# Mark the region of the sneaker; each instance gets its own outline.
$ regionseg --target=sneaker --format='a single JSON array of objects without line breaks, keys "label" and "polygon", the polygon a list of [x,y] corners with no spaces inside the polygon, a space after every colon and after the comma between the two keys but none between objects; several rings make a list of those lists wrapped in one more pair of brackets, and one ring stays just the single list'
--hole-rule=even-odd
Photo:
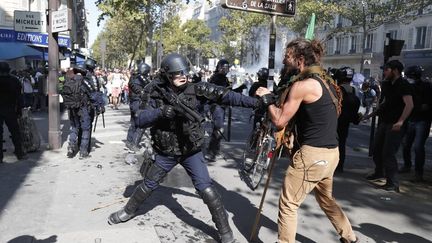
[{"label": "sneaker", "polygon": [[410,171],[410,167],[406,166],[404,166],[400,169],[399,170],[398,172],[402,174],[403,173],[409,173]]},{"label": "sneaker", "polygon": [[399,186],[396,185],[392,183],[386,183],[386,184],[379,186],[378,185],[378,189],[380,189],[390,192],[395,192],[400,193]]},{"label": "sneaker", "polygon": [[371,174],[367,176],[366,177],[367,180],[377,180],[382,179],[385,177],[381,174],[379,174],[375,172],[376,173]]}]

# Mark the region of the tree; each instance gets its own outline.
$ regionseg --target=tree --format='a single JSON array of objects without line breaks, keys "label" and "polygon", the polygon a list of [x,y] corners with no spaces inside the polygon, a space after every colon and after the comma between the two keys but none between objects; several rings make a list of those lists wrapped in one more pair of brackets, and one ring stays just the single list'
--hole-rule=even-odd
[{"label": "tree", "polygon": [[108,66],[113,65],[120,65],[125,66],[128,60],[133,60],[136,55],[140,57],[144,56],[144,51],[137,48],[143,43],[141,29],[142,27],[140,22],[131,22],[118,16],[108,20],[104,27],[104,31],[100,33],[92,47],[96,60],[101,60],[100,45],[101,40],[105,40],[107,48],[105,53]]},{"label": "tree", "polygon": [[333,1],[340,6],[340,15],[349,21],[350,25],[347,26],[337,25],[333,32],[336,33],[362,33],[361,46],[361,54],[360,72],[363,72],[363,66],[366,40],[369,33],[385,23],[408,23],[417,17],[418,10],[423,9],[424,7],[432,4],[432,0],[396,0],[392,1],[370,0],[364,0],[360,1],[354,0],[349,0],[345,1]]}]

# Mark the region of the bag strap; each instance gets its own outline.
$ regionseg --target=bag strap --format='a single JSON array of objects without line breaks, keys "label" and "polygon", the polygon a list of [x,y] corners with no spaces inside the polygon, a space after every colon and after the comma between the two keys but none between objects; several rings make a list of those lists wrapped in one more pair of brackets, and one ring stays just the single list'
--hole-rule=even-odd
[{"label": "bag strap", "polygon": [[340,113],[338,111],[338,100],[330,89],[330,88],[327,82],[324,82],[321,78],[316,75],[313,75],[312,78],[322,83],[323,83],[331,97],[331,98],[339,117]]}]

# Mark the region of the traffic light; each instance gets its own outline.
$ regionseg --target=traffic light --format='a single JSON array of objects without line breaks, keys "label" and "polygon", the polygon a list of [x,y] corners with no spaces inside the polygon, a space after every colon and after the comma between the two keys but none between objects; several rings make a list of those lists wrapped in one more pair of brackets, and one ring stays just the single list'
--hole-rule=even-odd
[{"label": "traffic light", "polygon": [[388,60],[390,57],[395,56],[399,56],[404,45],[405,40],[398,40],[388,37],[389,39],[388,45],[385,45],[384,48],[384,56],[385,60]]}]

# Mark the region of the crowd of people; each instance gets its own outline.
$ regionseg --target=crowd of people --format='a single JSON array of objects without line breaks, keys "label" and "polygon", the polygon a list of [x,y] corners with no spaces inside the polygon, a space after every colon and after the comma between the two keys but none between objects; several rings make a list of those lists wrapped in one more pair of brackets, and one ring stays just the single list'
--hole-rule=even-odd
[{"label": "crowd of people", "polygon": [[[224,135],[225,106],[238,106],[255,109],[254,126],[266,114],[277,129],[292,128],[289,132],[295,136],[296,149],[289,154],[291,161],[284,180],[279,201],[278,232],[279,243],[295,242],[297,222],[297,210],[310,192],[314,190],[316,199],[340,236],[341,243],[358,241],[347,216],[332,196],[334,171],[343,172],[345,161],[345,149],[350,124],[358,124],[378,114],[379,120],[373,148],[374,173],[367,176],[368,181],[385,178],[386,183],[378,188],[399,193],[398,173],[408,173],[411,169],[411,146],[415,148],[415,182],[424,181],[425,143],[430,131],[432,114],[432,84],[423,80],[421,66],[405,67],[397,60],[390,61],[383,66],[384,77],[380,83],[371,77],[358,88],[352,85],[354,70],[348,67],[326,70],[320,64],[325,49],[319,41],[300,38],[288,43],[283,60],[284,68],[280,76],[278,93],[267,90],[268,68],[258,69],[256,82],[234,87],[227,77],[231,64],[223,58],[217,64],[213,74],[208,79],[206,71],[191,75],[190,63],[185,56],[175,53],[169,54],[162,59],[160,69],[153,73],[149,64],[141,62],[134,71],[123,69],[103,70],[96,66],[95,62],[89,59],[61,73],[59,89],[70,118],[70,130],[67,156],[72,159],[78,152],[80,160],[89,157],[92,126],[95,116],[105,113],[105,106],[118,110],[120,103],[129,104],[131,117],[125,145],[131,152],[140,152],[143,134],[147,132],[152,148],[152,155],[142,183],[137,186],[125,206],[108,217],[109,224],[122,223],[132,219],[140,206],[152,193],[167,174],[178,164],[184,167],[192,181],[195,188],[208,208],[223,243],[235,242],[221,198],[209,174],[206,161],[214,161],[220,150],[220,143]],[[0,129],[5,121],[11,131],[17,157],[24,158],[17,132],[16,118],[20,105],[41,109],[46,92],[43,80],[46,72],[21,71],[11,75],[7,65],[0,62],[0,78],[14,84],[9,90],[1,89],[0,102]],[[209,144],[205,148],[203,123],[205,114],[211,114],[213,128]],[[402,143],[404,166],[398,170],[396,154]],[[359,114],[360,106],[365,107],[365,113]],[[14,91],[17,95],[14,99],[10,97]]]}]

